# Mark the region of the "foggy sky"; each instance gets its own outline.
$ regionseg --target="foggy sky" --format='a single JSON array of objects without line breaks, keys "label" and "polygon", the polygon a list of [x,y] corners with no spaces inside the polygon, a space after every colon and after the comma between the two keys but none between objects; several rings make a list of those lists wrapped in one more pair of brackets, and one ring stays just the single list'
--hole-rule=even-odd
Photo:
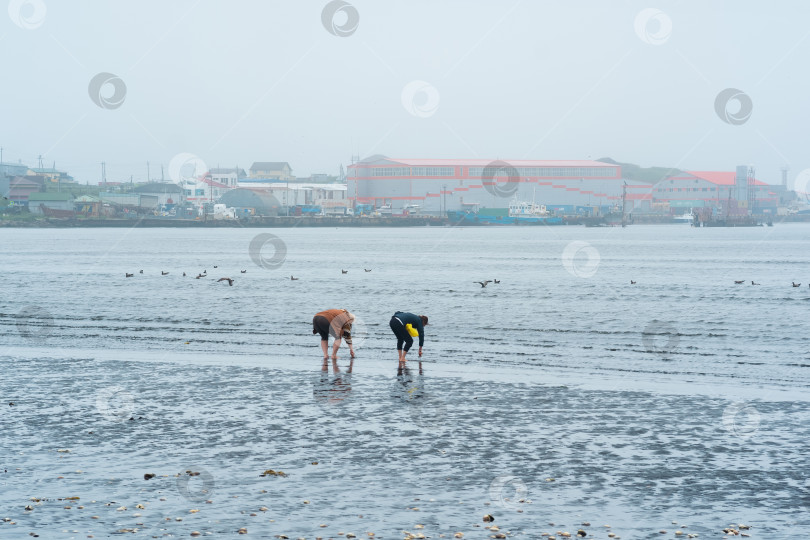
[{"label": "foggy sky", "polygon": [[[733,170],[737,164],[755,164],[760,180],[778,184],[781,165],[790,165],[789,179],[810,166],[807,135],[810,40],[810,3],[798,0],[772,7],[760,2],[636,1],[393,1],[351,0],[360,20],[354,32],[344,37],[331,34],[321,21],[326,1],[42,1],[46,12],[31,2],[3,0],[11,9],[0,12],[0,61],[2,65],[0,137],[4,161],[36,165],[39,154],[83,183],[100,181],[100,162],[106,161],[108,181],[145,181],[147,160],[154,179],[178,153],[196,154],[210,167],[250,166],[254,161],[288,161],[298,177],[320,172],[333,174],[355,154],[413,158],[594,159],[607,156],[622,161],[699,170]],[[93,102],[87,89],[92,77],[104,71],[120,77],[127,88],[118,108],[104,108]],[[715,97],[729,87],[749,95],[753,108],[749,119],[736,125],[722,121],[715,110]],[[403,101],[403,90],[414,81],[424,81],[433,87]],[[638,30],[636,17],[646,8],[660,9],[649,23]],[[350,21],[340,12],[334,22],[339,27]]]}]

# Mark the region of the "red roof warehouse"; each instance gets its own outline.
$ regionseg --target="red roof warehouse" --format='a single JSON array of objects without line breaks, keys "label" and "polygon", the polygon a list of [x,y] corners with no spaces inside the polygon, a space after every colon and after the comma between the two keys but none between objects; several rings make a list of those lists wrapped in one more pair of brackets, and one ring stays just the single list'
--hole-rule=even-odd
[{"label": "red roof warehouse", "polygon": [[667,203],[673,212],[686,208],[710,207],[726,209],[731,199],[733,208],[747,209],[749,201],[753,204],[754,213],[775,213],[779,198],[776,187],[753,178],[743,177],[738,178],[738,172],[715,171],[684,171],[683,173],[667,178],[653,186],[653,203]]},{"label": "red roof warehouse", "polygon": [[[588,160],[503,160],[481,159],[413,159],[391,158],[376,154],[348,167],[348,197],[361,204],[390,205],[395,213],[406,206],[415,204],[432,213],[448,210],[457,210],[477,205],[483,208],[506,208],[511,200],[532,201],[552,207],[571,207],[592,205],[611,206],[621,201],[623,183],[620,165]],[[651,185],[635,186],[627,188],[650,193]]]}]

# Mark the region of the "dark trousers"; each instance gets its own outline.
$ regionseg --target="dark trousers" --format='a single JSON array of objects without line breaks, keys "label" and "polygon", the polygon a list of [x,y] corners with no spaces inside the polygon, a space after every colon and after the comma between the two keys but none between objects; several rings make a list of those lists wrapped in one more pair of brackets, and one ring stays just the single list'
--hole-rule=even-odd
[{"label": "dark trousers", "polygon": [[391,317],[390,326],[397,339],[397,350],[403,350],[403,342],[404,344],[404,351],[408,352],[413,344],[413,337],[408,332],[404,324],[396,317]]},{"label": "dark trousers", "polygon": [[323,341],[327,341],[330,334],[330,321],[323,316],[315,316],[313,319],[313,334],[320,334],[321,340]]}]

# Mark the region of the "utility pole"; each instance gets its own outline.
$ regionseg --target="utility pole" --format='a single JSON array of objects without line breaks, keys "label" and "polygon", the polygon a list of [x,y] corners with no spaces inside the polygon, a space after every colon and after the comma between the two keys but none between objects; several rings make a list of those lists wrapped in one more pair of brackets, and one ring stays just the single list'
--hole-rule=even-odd
[{"label": "utility pole", "polygon": [[442,184],[442,193],[443,217],[447,217],[446,193],[446,184]]},{"label": "utility pole", "polygon": [[102,161],[101,165],[102,175],[102,184],[106,191],[106,163]]},{"label": "utility pole", "polygon": [[147,162],[147,183],[151,182],[150,169],[150,164],[148,160]]},{"label": "utility pole", "polygon": [[163,164],[161,164],[161,182],[164,182],[164,171]]},{"label": "utility pole", "polygon": [[44,168],[43,165],[42,155],[41,154],[38,156],[38,160],[39,168],[42,169]]}]

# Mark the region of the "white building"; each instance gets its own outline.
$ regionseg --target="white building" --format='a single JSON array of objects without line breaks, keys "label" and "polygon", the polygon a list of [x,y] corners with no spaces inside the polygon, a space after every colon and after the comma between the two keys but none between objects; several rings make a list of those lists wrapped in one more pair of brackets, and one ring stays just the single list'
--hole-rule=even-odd
[{"label": "white building", "polygon": [[320,206],[324,214],[345,214],[347,208],[352,207],[347,197],[347,184],[288,183],[284,182],[264,183],[251,183],[248,179],[240,182],[240,187],[247,187],[253,189],[261,189],[269,192],[276,197],[283,207],[308,206]]},{"label": "white building", "polygon": [[212,181],[232,188],[239,187],[239,180],[247,178],[247,176],[244,170],[239,168],[212,168],[208,173]]},{"label": "white building", "polygon": [[229,185],[215,181],[211,177],[210,173],[206,173],[203,177],[196,179],[185,180],[181,185],[184,191],[184,196],[186,200],[199,207],[206,203],[215,203],[227,192],[238,187],[238,185]]}]

